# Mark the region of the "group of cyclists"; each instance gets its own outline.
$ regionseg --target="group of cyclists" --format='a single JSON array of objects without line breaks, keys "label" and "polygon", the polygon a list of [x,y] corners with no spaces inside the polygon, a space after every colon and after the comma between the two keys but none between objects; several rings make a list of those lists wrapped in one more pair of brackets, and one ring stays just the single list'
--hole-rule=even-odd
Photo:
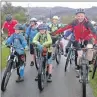
[{"label": "group of cyclists", "polygon": [[[26,24],[26,23],[23,25],[17,22],[17,20],[13,20],[11,14],[7,15],[6,20],[3,25],[2,28],[2,35],[3,33],[4,35],[3,30],[5,27],[8,31],[8,36],[7,40],[3,42],[3,45],[7,45],[8,47],[13,44],[16,48],[16,55],[18,56],[19,62],[18,61],[17,65],[20,65],[21,60],[21,56],[23,56],[24,55],[26,59],[25,49],[26,50],[28,50],[30,47],[30,53],[32,57],[31,60],[30,66],[33,66],[35,62],[34,48],[35,44],[41,52],[45,46],[48,50],[48,61],[47,63],[49,67],[48,68],[49,77],[48,78],[48,82],[52,82],[52,66],[53,68],[52,60],[56,59],[55,58],[55,52],[54,50],[56,41],[58,40],[59,34],[63,34],[62,35],[64,39],[68,39],[68,36],[72,35],[71,36],[67,45],[67,47],[71,47],[70,46],[72,42],[70,41],[73,41],[73,46],[75,47],[79,47],[83,48],[85,46],[89,43],[96,45],[97,43],[97,31],[94,27],[94,26],[89,20],[86,16],[85,11],[86,10],[79,8],[81,9],[77,9],[75,13],[75,17],[74,21],[69,24],[65,25],[61,23],[59,23],[59,17],[57,16],[53,16],[51,21],[45,22],[47,23],[42,23],[38,25],[38,20],[35,18],[31,18],[29,24]],[[20,68],[21,66],[18,68],[17,69],[17,73],[18,77],[16,80],[16,82],[20,82],[24,81],[24,69]],[[77,68],[76,68],[78,71],[80,67],[77,61],[78,57],[78,50],[76,50],[75,53],[75,64]],[[64,55],[66,56],[68,52],[68,49],[66,49],[65,52],[63,48],[64,46],[62,42],[63,41],[60,41],[60,45],[62,49],[62,54],[66,54]],[[35,79],[36,81],[38,80],[38,76],[37,75]],[[82,46],[81,43],[83,40],[84,42],[84,44]],[[97,50],[95,53],[97,54]],[[24,49],[19,49],[22,48]],[[22,65],[24,65],[23,63]]]}]

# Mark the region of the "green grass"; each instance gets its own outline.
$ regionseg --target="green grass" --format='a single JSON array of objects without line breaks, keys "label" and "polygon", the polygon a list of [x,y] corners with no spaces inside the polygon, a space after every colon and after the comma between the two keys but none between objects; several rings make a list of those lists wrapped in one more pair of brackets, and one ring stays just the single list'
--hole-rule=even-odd
[{"label": "green grass", "polygon": [[1,57],[1,66],[2,70],[6,65],[7,60],[6,62],[7,58],[7,57],[9,54],[9,48],[2,48],[1,54],[2,52]]},{"label": "green grass", "polygon": [[90,84],[93,90],[94,97],[97,97],[97,69],[96,72],[95,77],[96,78],[92,79],[92,73],[90,73]]}]

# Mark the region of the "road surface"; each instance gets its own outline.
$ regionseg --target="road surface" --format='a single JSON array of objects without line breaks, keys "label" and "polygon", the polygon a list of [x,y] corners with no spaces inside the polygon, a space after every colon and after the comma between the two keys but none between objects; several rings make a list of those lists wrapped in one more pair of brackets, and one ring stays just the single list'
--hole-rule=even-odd
[{"label": "road surface", "polygon": [[[24,82],[20,83],[16,83],[15,81],[17,77],[16,72],[15,70],[12,75],[8,84],[7,89],[4,93],[1,93],[1,97],[82,97],[82,91],[81,84],[80,84],[78,79],[76,77],[77,72],[75,70],[73,65],[68,67],[68,71],[65,75],[64,70],[65,58],[63,55],[62,57],[60,65],[58,66],[54,60],[53,64],[54,68],[53,69],[53,74],[52,83],[47,83],[44,89],[45,90],[40,93],[38,89],[37,82],[34,81],[36,80],[34,80],[37,74],[35,67],[36,66],[31,67],[30,64],[31,57],[29,53],[27,53],[27,65],[25,69],[25,78]],[[92,93],[92,90],[88,84],[87,86],[87,97],[94,97]],[[67,43],[66,41],[65,44]]]}]

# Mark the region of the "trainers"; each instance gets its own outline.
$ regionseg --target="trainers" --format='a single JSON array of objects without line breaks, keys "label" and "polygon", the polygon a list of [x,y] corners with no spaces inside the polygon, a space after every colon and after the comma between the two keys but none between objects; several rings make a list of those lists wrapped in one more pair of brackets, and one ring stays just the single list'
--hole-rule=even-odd
[{"label": "trainers", "polygon": [[78,71],[80,68],[77,64],[77,67],[75,69]]},{"label": "trainers", "polygon": [[35,81],[38,81],[38,74],[35,79]]},{"label": "trainers", "polygon": [[17,83],[20,82],[24,81],[24,77],[18,77],[16,81]]},{"label": "trainers", "polygon": [[52,82],[52,76],[53,75],[49,74],[47,82]]},{"label": "trainers", "polygon": [[34,66],[34,62],[32,60],[30,66]]}]

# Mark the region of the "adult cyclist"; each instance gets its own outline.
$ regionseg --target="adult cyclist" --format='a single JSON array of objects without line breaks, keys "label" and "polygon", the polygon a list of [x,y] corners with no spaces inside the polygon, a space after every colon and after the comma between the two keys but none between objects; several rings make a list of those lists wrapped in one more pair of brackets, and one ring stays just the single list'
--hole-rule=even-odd
[{"label": "adult cyclist", "polygon": [[[96,31],[91,23],[88,19],[85,14],[85,10],[80,8],[81,9],[77,9],[75,15],[75,20],[66,26],[57,30],[57,32],[56,30],[54,34],[53,32],[54,35],[62,33],[66,30],[71,29],[71,30],[73,33],[75,38],[75,42],[73,43],[74,47],[79,47],[82,45],[78,45],[81,44],[82,41],[84,41],[84,45],[87,45],[89,41],[91,38],[92,37],[88,37],[87,39],[87,35],[88,36],[92,33],[96,35],[97,37],[97,35]],[[79,68],[80,68],[78,64],[77,63],[78,53],[76,50],[75,55],[75,65],[77,66],[77,70],[79,70]]]},{"label": "adult cyclist", "polygon": [[8,32],[8,37],[10,37],[13,33],[14,35],[15,29],[14,30],[15,25],[19,22],[18,21],[13,19],[11,14],[9,14],[6,16],[6,20],[3,24],[2,29],[2,34],[4,34],[3,30],[6,29]]}]

